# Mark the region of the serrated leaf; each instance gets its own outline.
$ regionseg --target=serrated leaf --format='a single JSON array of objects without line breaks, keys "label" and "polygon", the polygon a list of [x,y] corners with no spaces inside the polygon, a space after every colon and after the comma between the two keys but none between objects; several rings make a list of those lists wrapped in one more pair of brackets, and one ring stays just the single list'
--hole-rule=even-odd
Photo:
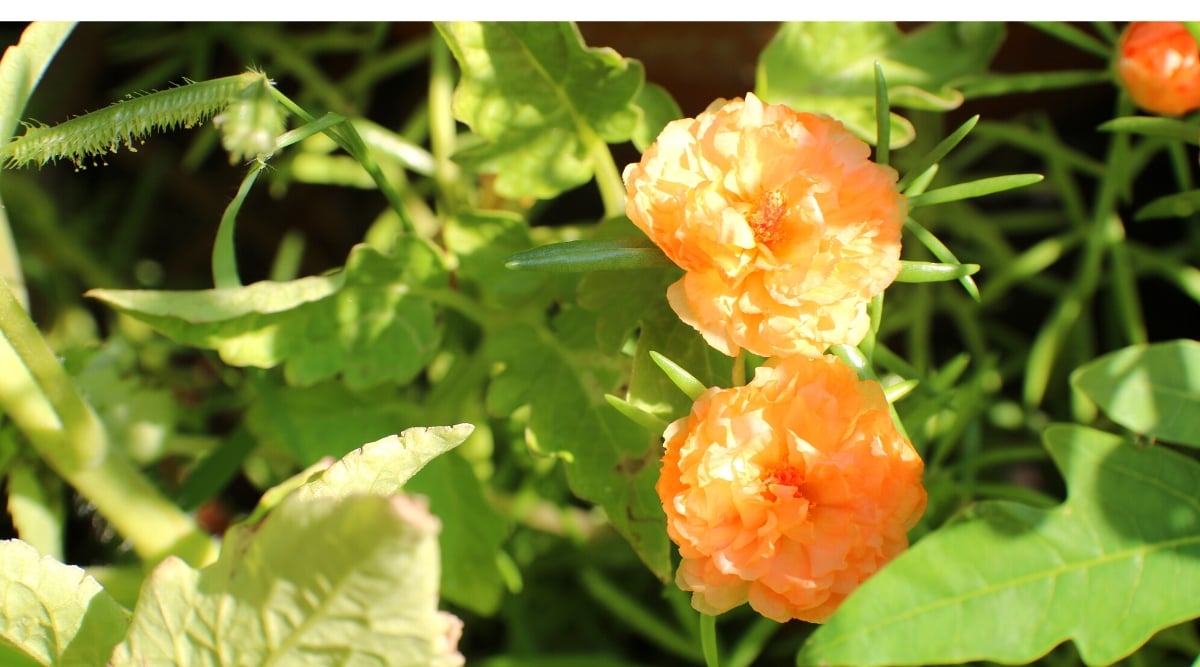
[{"label": "serrated leaf", "polygon": [[49,557],[43,557],[31,546],[19,540],[2,540],[0,544],[0,645],[6,645],[31,664],[60,667],[90,667],[103,664],[129,624],[129,616],[97,582],[79,567],[63,564]]},{"label": "serrated leaf", "polygon": [[1102,356],[1076,369],[1071,376],[1071,385],[1086,395],[1113,421],[1137,433],[1179,444],[1200,447],[1200,342],[1193,340],[1177,340],[1168,342],[1130,346]]},{"label": "serrated leaf", "polygon": [[589,154],[599,142],[617,143],[629,140],[640,116],[633,102],[643,84],[643,68],[639,62],[624,58],[609,48],[587,48],[575,24],[563,22],[449,22],[437,26],[461,68],[462,77],[454,96],[454,113],[486,143],[457,153],[455,159],[481,171],[497,174],[496,190],[509,198],[529,196],[546,199],[589,181],[593,172]]},{"label": "serrated leaf", "polygon": [[1077,425],[1053,425],[1044,432],[1045,445],[1067,481],[1068,501],[1049,511],[1010,502],[985,502],[973,507],[967,518],[930,534],[870,579],[802,647],[797,664],[922,665],[986,660],[1013,664],[1030,662],[1070,638],[1087,664],[1110,664],[1134,651],[1160,629],[1200,615],[1200,599],[1186,582],[1200,581],[1200,463],[1163,447],[1138,447],[1119,437]]},{"label": "serrated leaf", "polygon": [[355,390],[385,382],[406,383],[422,370],[436,350],[440,334],[433,305],[421,295],[423,290],[443,288],[449,277],[436,251],[423,241],[406,236],[398,241],[393,255],[385,255],[365,244],[353,247],[343,272],[333,276],[304,278],[287,282],[264,281],[243,287],[194,291],[92,290],[86,293],[145,323],[181,344],[217,350],[226,364],[266,368],[282,364],[289,384],[308,386],[340,374],[347,386]]},{"label": "serrated leaf", "polygon": [[144,585],[127,638],[113,652],[112,667],[155,665],[298,665],[369,664],[403,667],[446,667],[463,664],[449,639],[457,620],[436,611],[438,572],[437,520],[412,498],[363,495],[338,498],[288,498],[259,524],[231,529],[216,563],[198,572],[174,557],[161,562]]},{"label": "serrated leaf", "polygon": [[[762,52],[757,69],[756,94],[769,103],[785,103],[797,110],[829,114],[868,142],[876,141],[874,64],[879,61],[888,81],[890,106],[937,110],[956,109],[964,98],[954,87],[956,81],[984,72],[1005,34],[1002,23],[935,23],[904,34],[894,24],[881,22],[805,23],[783,23],[778,34]],[[890,131],[893,149],[910,143],[916,134],[910,121],[892,112]]]},{"label": "serrated leaf", "polygon": [[[663,581],[670,581],[671,571],[665,520],[654,486],[657,479],[661,449],[661,434],[649,434],[603,401],[603,392],[613,390],[609,383],[584,369],[563,345],[564,336],[525,326],[516,326],[496,333],[487,341],[487,356],[504,365],[489,387],[486,399],[491,414],[508,417],[520,405],[531,405],[527,434],[539,451],[564,452],[570,461],[565,465],[569,486],[578,497],[603,506],[614,527],[631,545],[650,570]],[[588,358],[597,357],[593,343]]]}]

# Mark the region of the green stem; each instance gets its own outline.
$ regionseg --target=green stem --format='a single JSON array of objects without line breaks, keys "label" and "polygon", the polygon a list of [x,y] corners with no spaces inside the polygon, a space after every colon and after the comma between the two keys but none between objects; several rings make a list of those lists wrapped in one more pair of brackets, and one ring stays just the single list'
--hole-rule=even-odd
[{"label": "green stem", "polygon": [[192,518],[164,498],[126,458],[111,450],[103,425],[70,380],[54,354],[6,285],[0,284],[0,407],[26,436],[41,457],[96,508],[131,544],[140,557],[153,563],[173,553],[198,566],[215,558],[216,544],[196,526]]},{"label": "green stem", "polygon": [[739,387],[745,385],[746,381],[746,363],[744,351],[740,349],[733,359],[732,368],[732,376],[731,378],[733,387]]},{"label": "green stem", "polygon": [[459,170],[451,158],[456,148],[457,131],[452,106],[454,80],[450,51],[443,39],[438,35],[430,44],[431,66],[428,103],[430,143],[435,162],[434,177],[437,184],[438,203],[443,213],[453,216],[459,204],[458,186]]},{"label": "green stem", "polygon": [[607,144],[600,137],[592,135],[589,145],[589,153],[604,207],[605,218],[619,217],[625,213],[625,187],[619,171]]},{"label": "green stem", "polygon": [[614,585],[596,571],[588,569],[582,573],[582,582],[585,588],[594,599],[623,621],[632,629],[665,650],[687,660],[695,660],[699,657],[696,653],[694,645],[688,642],[673,628],[659,619],[658,615],[650,612],[637,600],[629,596],[618,586]]},{"label": "green stem", "polygon": [[220,221],[214,243],[211,264],[214,288],[236,288],[242,285],[236,262],[235,237],[236,220],[241,207],[264,167],[264,163],[256,161],[251,167],[239,188],[238,192],[226,208]]},{"label": "green stem", "polygon": [[719,660],[716,629],[716,616],[701,613],[700,616],[700,635],[701,645],[706,667],[719,667]]}]

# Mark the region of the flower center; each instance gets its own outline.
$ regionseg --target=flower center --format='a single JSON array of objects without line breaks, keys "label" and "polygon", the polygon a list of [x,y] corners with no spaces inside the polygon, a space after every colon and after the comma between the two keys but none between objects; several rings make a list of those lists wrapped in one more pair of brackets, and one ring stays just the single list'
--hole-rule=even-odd
[{"label": "flower center", "polygon": [[773,190],[762,195],[746,217],[757,241],[769,247],[789,237],[790,233],[784,221],[787,210],[787,199],[783,193]]},{"label": "flower center", "polygon": [[790,465],[783,464],[767,469],[766,474],[763,479],[765,490],[765,496],[772,501],[776,500],[776,494],[771,490],[771,486],[778,485],[793,487],[799,487],[803,480],[803,475],[798,469]]}]

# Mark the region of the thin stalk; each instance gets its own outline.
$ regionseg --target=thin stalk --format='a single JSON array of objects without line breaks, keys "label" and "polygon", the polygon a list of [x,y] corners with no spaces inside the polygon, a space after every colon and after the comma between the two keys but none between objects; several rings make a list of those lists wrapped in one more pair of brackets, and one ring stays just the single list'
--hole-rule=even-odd
[{"label": "thin stalk", "polygon": [[42,336],[6,285],[0,283],[0,382],[0,408],[21,429],[40,456],[99,511],[131,544],[140,557],[152,563],[174,553],[194,565],[203,565],[215,558],[216,546],[209,536],[199,529],[191,517],[167,500],[126,458],[111,450],[105,429],[95,413],[78,392]]},{"label": "thin stalk", "polygon": [[589,143],[589,153],[603,204],[605,218],[612,218],[625,214],[625,187],[618,169],[606,142],[597,135],[592,134]]},{"label": "thin stalk", "polygon": [[719,667],[719,660],[717,638],[715,626],[716,624],[716,616],[701,613],[700,616],[700,633],[701,645],[706,667]]},{"label": "thin stalk", "polygon": [[660,620],[659,615],[648,610],[638,601],[628,595],[619,587],[614,585],[594,570],[585,570],[582,575],[582,581],[589,594],[598,602],[623,621],[636,632],[665,650],[689,661],[698,661],[699,656],[693,644],[689,643],[677,630]]},{"label": "thin stalk", "polygon": [[434,161],[434,179],[437,184],[438,202],[441,212],[447,216],[455,214],[460,204],[458,189],[459,168],[450,158],[456,148],[457,136],[455,119],[452,110],[452,99],[455,84],[450,51],[444,40],[438,35],[430,41],[431,68],[429,85],[428,114],[429,135]]}]

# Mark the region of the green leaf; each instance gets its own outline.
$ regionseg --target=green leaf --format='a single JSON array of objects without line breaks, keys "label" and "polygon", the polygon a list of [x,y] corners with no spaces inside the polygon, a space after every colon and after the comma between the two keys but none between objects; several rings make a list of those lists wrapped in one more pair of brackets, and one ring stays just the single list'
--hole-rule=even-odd
[{"label": "green leaf", "polygon": [[565,464],[570,490],[582,499],[602,505],[614,527],[630,544],[649,569],[665,583],[672,576],[664,514],[655,489],[661,448],[661,434],[650,434],[603,401],[603,392],[613,392],[618,377],[609,377],[604,368],[593,368],[586,365],[597,361],[594,338],[590,347],[575,352],[564,344],[570,336],[524,326],[515,326],[496,333],[487,341],[487,354],[503,368],[489,386],[486,399],[490,414],[507,417],[523,404],[531,407],[527,433],[531,446],[541,451],[562,452],[570,462]]},{"label": "green leaf", "polygon": [[1137,433],[1179,444],[1200,447],[1200,342],[1193,340],[1177,340],[1168,342],[1130,346],[1097,358],[1074,371],[1071,376],[1072,386],[1086,395],[1101,408],[1111,420]]},{"label": "green leaf", "polygon": [[[875,105],[874,64],[879,62],[887,76],[891,106],[935,110],[957,109],[964,97],[955,87],[957,81],[984,72],[1005,34],[1002,23],[935,23],[904,34],[894,24],[881,22],[785,23],[761,55],[757,70],[756,94],[770,103],[785,103],[798,110],[829,114],[844,123],[848,128],[867,141],[875,142]],[[916,134],[910,121],[892,112],[890,129],[893,149],[910,143]]]},{"label": "green leaf", "polygon": [[1076,71],[1036,72],[1013,74],[993,74],[965,83],[961,87],[962,94],[968,99],[976,99],[995,96],[1035,92],[1068,88],[1072,88],[1111,82],[1112,74],[1106,70],[1080,70]]},{"label": "green leaf", "polygon": [[424,296],[445,287],[449,276],[436,250],[420,239],[403,237],[391,257],[363,244],[352,249],[344,271],[333,276],[309,277],[287,282],[262,281],[245,287],[194,291],[92,290],[87,293],[144,322],[181,344],[217,350],[226,364],[267,368],[283,364],[288,383],[306,386],[341,374],[347,386],[355,390],[386,382],[405,383],[421,372],[436,350],[440,334],[433,305]]},{"label": "green leaf", "polygon": [[505,517],[498,512],[484,495],[482,486],[468,462],[457,453],[435,458],[406,484],[406,492],[422,494],[429,499],[431,512],[442,520],[440,540],[442,555],[441,595],[448,600],[482,615],[491,615],[498,609],[504,590],[504,580],[497,565],[502,545],[509,532]]},{"label": "green leaf", "polygon": [[1187,218],[1200,211],[1200,189],[1164,196],[1154,200],[1142,207],[1135,214],[1133,219],[1140,221],[1154,219],[1177,218]]},{"label": "green leaf", "polygon": [[909,197],[908,201],[910,209],[915,208],[980,197],[1034,184],[1044,180],[1044,176],[1037,174],[1014,174],[1002,176],[985,178],[940,188]]},{"label": "green leaf", "polygon": [[642,113],[632,135],[633,144],[639,151],[643,151],[652,144],[665,126],[670,122],[682,117],[682,111],[670,93],[657,84],[647,83],[643,87],[638,96],[636,102]]},{"label": "green leaf", "polygon": [[866,582],[802,648],[797,664],[922,665],[986,660],[1014,664],[1032,662],[1068,638],[1073,640],[1086,664],[1110,664],[1134,651],[1158,630],[1200,615],[1200,597],[1185,583],[1200,580],[1200,505],[1195,492],[1200,486],[1200,463],[1163,447],[1138,447],[1119,437],[1076,425],[1053,425],[1044,432],[1045,445],[1067,481],[1068,502],[1046,511],[1011,502],[983,502],[970,509],[967,518],[933,532]]},{"label": "green leaf", "polygon": [[38,550],[42,554],[58,559],[63,559],[63,543],[65,516],[65,507],[63,482],[44,465],[37,466],[19,458],[9,464],[4,482],[7,498],[7,510],[13,526],[21,540]]},{"label": "green leaf", "polygon": [[908,283],[940,282],[960,279],[977,273],[981,267],[977,264],[952,264],[916,261],[902,260],[900,269],[895,282]]},{"label": "green leaf", "polygon": [[508,258],[506,266],[511,269],[530,270],[550,272],[579,272],[654,268],[674,265],[660,249],[644,238],[626,239],[576,240],[542,246],[516,254]]},{"label": "green leaf", "polygon": [[639,62],[624,58],[611,49],[586,47],[576,25],[564,22],[450,22],[437,25],[463,72],[454,97],[454,114],[486,142],[455,154],[456,160],[478,170],[497,174],[496,189],[503,196],[549,198],[589,181],[594,173],[589,154],[599,142],[615,143],[630,140],[640,115],[634,102],[643,84],[643,68]]},{"label": "green leaf", "polygon": [[512,254],[529,249],[533,245],[527,223],[517,215],[504,212],[472,212],[457,215],[448,219],[443,229],[443,238],[447,249],[458,257],[459,264],[456,276],[465,288],[478,295],[484,304],[500,307],[524,306],[531,296],[545,284],[547,277],[534,273],[513,271],[505,267],[505,262]]},{"label": "green leaf", "polygon": [[0,89],[5,93],[0,98],[0,144],[8,142],[12,135],[30,97],[46,69],[75,26],[73,22],[42,22],[32,22],[22,33],[19,43],[6,48],[0,63]]},{"label": "green leaf", "polygon": [[915,163],[899,181],[896,187],[903,192],[907,190],[910,185],[938,163],[965,138],[975,126],[980,118],[978,114],[968,119],[953,132],[940,142],[928,153]]},{"label": "green leaf", "polygon": [[79,567],[63,564],[49,557],[43,557],[31,546],[19,540],[2,540],[0,544],[0,647],[6,647],[28,664],[61,667],[89,667],[103,664],[129,625],[128,615],[97,582]]},{"label": "green leaf", "polygon": [[182,665],[213,664],[281,665],[368,664],[409,667],[462,665],[462,658],[447,640],[458,621],[438,612],[438,523],[418,501],[404,496],[361,495],[336,498],[288,498],[259,524],[234,528],[227,534],[220,558],[212,565],[198,572],[173,556],[162,562],[145,582],[127,638],[113,651],[113,667],[161,664]]},{"label": "green leaf", "polygon": [[256,384],[258,395],[247,415],[247,425],[261,444],[281,447],[293,453],[300,465],[307,466],[325,457],[339,458],[366,442],[371,442],[395,433],[398,429],[422,422],[422,410],[396,390],[382,387],[360,392],[349,390],[342,382],[328,381],[309,387],[279,387],[269,380]]},{"label": "green leaf", "polygon": [[1197,124],[1171,118],[1140,116],[1127,116],[1113,119],[1102,124],[1096,128],[1102,131],[1139,134],[1183,141],[1194,144],[1200,144],[1200,128]]}]

